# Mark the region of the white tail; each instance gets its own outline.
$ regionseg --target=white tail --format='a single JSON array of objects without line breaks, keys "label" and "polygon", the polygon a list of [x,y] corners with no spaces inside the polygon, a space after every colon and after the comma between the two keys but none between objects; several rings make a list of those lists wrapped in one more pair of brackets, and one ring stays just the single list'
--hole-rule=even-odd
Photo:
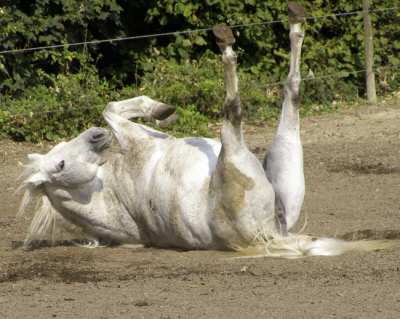
[{"label": "white tail", "polygon": [[346,241],[340,239],[328,238],[322,238],[305,235],[292,235],[285,237],[276,234],[273,239],[267,239],[263,236],[258,236],[252,245],[245,247],[234,247],[240,254],[242,258],[272,257],[283,258],[297,258],[309,256],[335,256],[343,254],[347,252],[356,251],[374,251],[382,249],[387,249],[396,246],[400,246],[400,241],[386,240],[376,240]]}]

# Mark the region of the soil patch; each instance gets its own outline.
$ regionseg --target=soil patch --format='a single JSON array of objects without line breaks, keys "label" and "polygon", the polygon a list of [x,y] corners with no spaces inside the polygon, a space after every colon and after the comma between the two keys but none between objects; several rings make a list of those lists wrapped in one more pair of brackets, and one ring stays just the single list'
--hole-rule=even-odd
[{"label": "soil patch", "polygon": [[[21,246],[31,217],[15,218],[21,195],[12,196],[17,186],[14,182],[21,172],[20,163],[26,163],[28,153],[47,153],[52,144],[38,145],[0,141],[0,203],[0,318],[261,318],[400,318],[400,248],[368,253],[351,253],[336,257],[318,257],[293,260],[271,259],[231,259],[232,254],[223,252],[166,250],[151,248],[133,250],[119,247],[87,249],[74,246],[65,241],[60,241],[53,247],[44,242],[30,250]],[[297,231],[306,223],[305,232],[312,235],[350,239],[400,239],[400,105],[382,105],[378,107],[365,106],[350,109],[338,114],[302,118],[302,137],[305,158],[306,196]],[[262,127],[245,126],[245,137],[248,146],[261,160],[276,130],[277,122],[273,121]]]}]

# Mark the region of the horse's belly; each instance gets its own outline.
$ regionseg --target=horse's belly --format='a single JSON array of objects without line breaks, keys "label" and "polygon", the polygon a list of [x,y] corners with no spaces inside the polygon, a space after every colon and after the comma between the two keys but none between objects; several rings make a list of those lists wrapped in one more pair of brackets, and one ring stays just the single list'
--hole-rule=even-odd
[{"label": "horse's belly", "polygon": [[167,149],[164,156],[160,158],[154,167],[147,189],[147,194],[149,206],[146,218],[146,222],[150,224],[152,230],[150,235],[152,244],[163,247],[169,247],[173,246],[191,249],[208,249],[213,248],[213,238],[209,220],[209,189],[210,177],[215,167],[219,149],[215,149],[207,140],[201,139],[195,145],[196,140],[191,140],[192,144],[188,143],[183,140]]}]

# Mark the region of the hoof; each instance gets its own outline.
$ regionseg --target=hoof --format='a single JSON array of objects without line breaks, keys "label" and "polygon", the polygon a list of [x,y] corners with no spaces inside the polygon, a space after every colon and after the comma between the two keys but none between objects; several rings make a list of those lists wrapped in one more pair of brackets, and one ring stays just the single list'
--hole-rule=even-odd
[{"label": "hoof", "polygon": [[173,106],[168,105],[161,103],[159,103],[154,109],[151,115],[152,115],[153,118],[157,120],[163,120],[167,119],[170,115],[174,113],[175,109]]},{"label": "hoof", "polygon": [[170,126],[175,123],[175,122],[179,120],[180,117],[178,115],[174,114],[172,115],[166,119],[162,121],[156,121],[157,126],[163,129],[164,129]]},{"label": "hoof", "polygon": [[290,24],[294,24],[301,23],[305,21],[305,17],[307,16],[307,12],[305,8],[300,4],[295,2],[289,2],[288,5],[288,10],[289,22]]},{"label": "hoof", "polygon": [[213,32],[216,39],[216,41],[221,50],[223,50],[228,46],[232,46],[235,42],[235,40],[231,29],[224,25],[220,24],[213,26]]}]

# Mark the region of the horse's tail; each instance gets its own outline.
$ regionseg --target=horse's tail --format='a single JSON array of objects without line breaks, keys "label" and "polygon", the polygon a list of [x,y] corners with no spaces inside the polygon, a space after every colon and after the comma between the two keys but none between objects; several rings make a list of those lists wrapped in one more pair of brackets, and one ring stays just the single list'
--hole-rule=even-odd
[{"label": "horse's tail", "polygon": [[297,258],[309,256],[334,256],[343,254],[347,252],[358,251],[373,251],[390,248],[396,246],[400,246],[400,241],[396,240],[370,240],[348,241],[332,238],[322,238],[305,235],[291,235],[286,237],[279,236],[275,236],[271,239],[265,239],[265,237],[258,237],[253,244],[243,248],[234,247],[239,251],[241,257],[267,257],[290,258]]}]

